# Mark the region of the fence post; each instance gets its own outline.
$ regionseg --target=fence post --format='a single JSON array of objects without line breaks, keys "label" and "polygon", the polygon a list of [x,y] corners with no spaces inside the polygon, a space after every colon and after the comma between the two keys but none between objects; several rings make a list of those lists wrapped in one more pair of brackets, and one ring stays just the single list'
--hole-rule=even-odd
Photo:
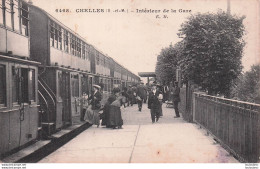
[{"label": "fence post", "polygon": [[195,92],[195,90],[192,94],[193,110],[192,114],[193,112],[193,117],[192,121],[195,122],[196,110],[196,102],[195,98],[196,100],[195,94],[196,96]]},{"label": "fence post", "polygon": [[[257,158],[258,161],[256,162],[260,163],[260,133],[259,135],[260,131],[260,116],[258,112],[257,117],[257,122],[258,126],[257,124],[257,130],[256,130],[258,134],[257,136],[257,140],[258,144],[257,142],[258,146],[257,145],[258,148],[258,160]],[[259,108],[257,110],[259,113]]]}]

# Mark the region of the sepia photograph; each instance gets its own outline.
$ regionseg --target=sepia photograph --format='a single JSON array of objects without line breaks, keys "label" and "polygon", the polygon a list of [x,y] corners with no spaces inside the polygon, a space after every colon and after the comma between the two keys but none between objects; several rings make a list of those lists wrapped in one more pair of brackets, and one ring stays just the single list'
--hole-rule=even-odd
[{"label": "sepia photograph", "polygon": [[48,164],[53,164],[48,168],[83,168],[91,164],[107,164],[114,168],[116,164],[145,164],[150,168],[155,164],[162,168],[164,163],[176,168],[195,168],[210,167],[258,169],[260,160],[260,0],[255,0],[0,0],[0,169],[46,168]]}]

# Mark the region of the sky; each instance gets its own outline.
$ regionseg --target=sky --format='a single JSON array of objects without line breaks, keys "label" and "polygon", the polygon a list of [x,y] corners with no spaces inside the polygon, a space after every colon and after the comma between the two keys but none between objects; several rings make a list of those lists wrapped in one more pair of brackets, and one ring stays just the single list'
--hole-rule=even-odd
[{"label": "sky", "polygon": [[[139,72],[151,72],[155,71],[155,67],[158,55],[162,49],[181,40],[177,35],[179,29],[182,23],[186,21],[188,16],[193,15],[199,12],[202,13],[211,12],[215,13],[220,9],[227,11],[227,0],[32,0],[33,4],[43,9],[67,26],[83,37],[88,42],[104,53],[113,58],[119,63],[129,70],[136,74]],[[260,5],[258,0],[230,0],[231,14],[235,14],[239,16],[245,15],[244,25],[247,33],[245,37],[246,44],[242,61],[245,71],[249,70],[251,65],[255,64],[260,62],[259,50],[260,42],[260,27],[259,29],[260,20],[259,9]],[[80,9],[105,9],[104,13],[90,12],[75,12]],[[161,10],[160,13],[137,13],[137,9],[140,10],[144,9]],[[70,12],[56,12],[56,9],[69,9]],[[123,9],[129,12],[116,12],[117,9]],[[191,10],[191,12],[180,12],[179,9],[186,10]],[[169,10],[169,12],[163,13],[164,9]],[[160,18],[155,18],[158,14]],[[167,14],[167,18],[162,17]]]}]

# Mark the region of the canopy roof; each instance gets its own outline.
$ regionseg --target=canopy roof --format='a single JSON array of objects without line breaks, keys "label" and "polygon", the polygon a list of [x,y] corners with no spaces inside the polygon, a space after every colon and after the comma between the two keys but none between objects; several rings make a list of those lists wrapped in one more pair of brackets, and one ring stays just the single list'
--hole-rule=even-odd
[{"label": "canopy roof", "polygon": [[155,72],[138,72],[138,75],[141,77],[156,77]]}]

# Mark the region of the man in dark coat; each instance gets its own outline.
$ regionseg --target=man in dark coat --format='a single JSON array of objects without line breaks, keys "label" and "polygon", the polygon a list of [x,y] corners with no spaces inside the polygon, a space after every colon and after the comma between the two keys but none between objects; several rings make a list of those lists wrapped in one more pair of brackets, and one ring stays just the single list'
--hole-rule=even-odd
[{"label": "man in dark coat", "polygon": [[137,100],[139,111],[143,110],[142,109],[142,105],[145,95],[146,90],[145,89],[142,83],[137,87],[137,99],[136,97]]},{"label": "man in dark coat", "polygon": [[148,95],[147,97],[148,87],[146,86],[144,86],[145,94],[144,92],[144,96],[143,100],[144,98],[144,103],[146,103],[147,99]]},{"label": "man in dark coat", "polygon": [[173,102],[175,111],[175,115],[177,115],[173,118],[178,118],[180,117],[178,108],[178,104],[180,101],[180,88],[178,87],[178,83],[179,82],[175,81],[174,86],[172,93],[173,97]]},{"label": "man in dark coat", "polygon": [[160,91],[156,90],[156,85],[153,85],[152,88],[151,92],[149,93],[148,104],[148,109],[150,109],[152,122],[153,124],[155,121],[155,116],[156,118],[156,123],[159,119],[160,115],[160,103],[158,98],[159,96],[159,92]]},{"label": "man in dark coat", "polygon": [[[127,101],[129,101],[131,106],[133,106],[133,96],[134,98],[133,93],[132,87],[130,84],[129,87],[127,91],[128,97],[129,100]],[[129,104],[128,103],[128,105],[129,105]]]}]

